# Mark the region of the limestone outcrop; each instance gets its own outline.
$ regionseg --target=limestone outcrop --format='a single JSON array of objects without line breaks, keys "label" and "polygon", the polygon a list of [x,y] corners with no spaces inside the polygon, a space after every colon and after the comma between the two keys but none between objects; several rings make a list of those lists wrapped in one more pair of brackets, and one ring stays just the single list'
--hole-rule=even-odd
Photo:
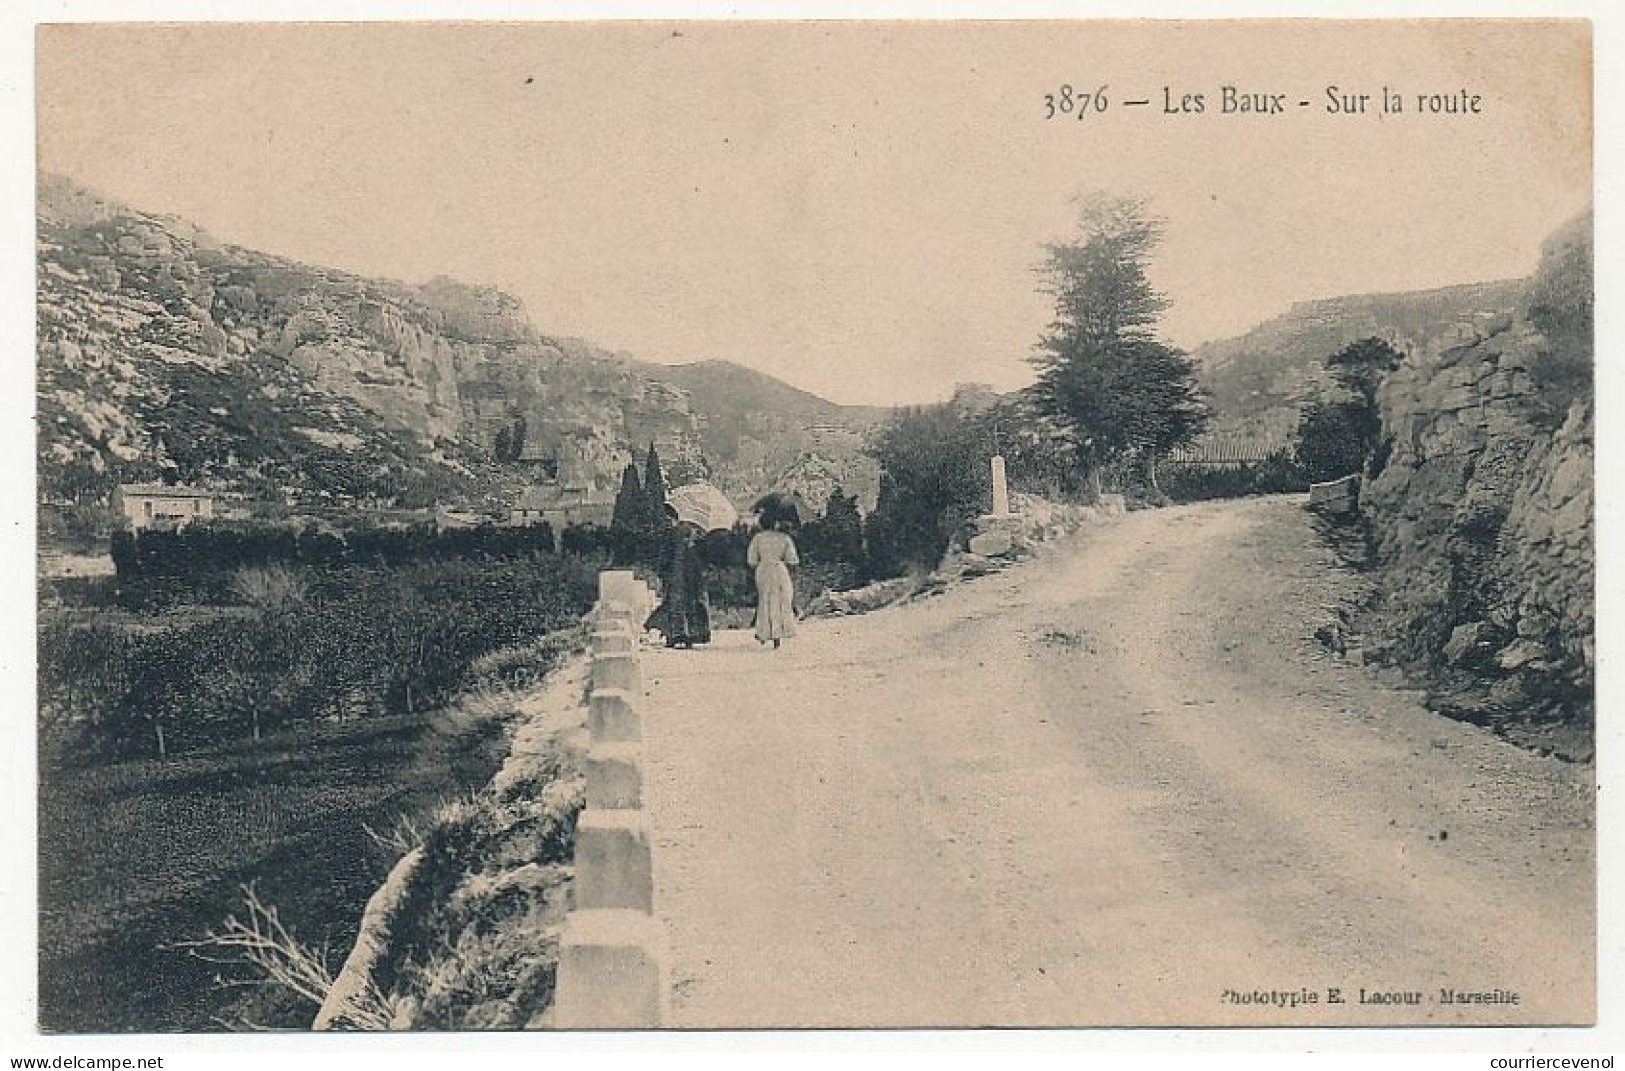
[{"label": "limestone outcrop", "polygon": [[808,473],[873,484],[873,462],[862,454],[862,431],[879,417],[869,410],[841,407],[721,361],[668,369],[537,330],[519,300],[496,289],[438,277],[420,285],[361,277],[218,242],[187,222],[118,205],[60,178],[46,176],[39,185],[38,227],[41,484],[49,503],[77,503],[104,498],[114,483],[169,477],[248,495],[403,505],[452,502],[500,504],[524,484],[551,476],[613,489],[625,464],[655,442],[674,479],[712,479],[744,498]]},{"label": "limestone outcrop", "polygon": [[[1467,324],[1409,355],[1377,391],[1384,436],[1360,499],[1373,533],[1379,597],[1369,628],[1366,653],[1461,674],[1443,687],[1469,715],[1493,723],[1591,723],[1595,665],[1594,614],[1593,406],[1590,391],[1589,216],[1554,239],[1542,269],[1521,304],[1486,323]],[[1577,297],[1564,309],[1541,303],[1552,271],[1576,271],[1581,264],[1587,278],[1560,288]],[[1582,260],[1568,255],[1578,234],[1588,249]]]}]

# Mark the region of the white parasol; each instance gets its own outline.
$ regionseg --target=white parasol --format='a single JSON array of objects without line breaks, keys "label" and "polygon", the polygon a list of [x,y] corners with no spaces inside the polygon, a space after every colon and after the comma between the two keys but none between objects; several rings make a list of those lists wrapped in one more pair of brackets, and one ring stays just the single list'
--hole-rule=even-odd
[{"label": "white parasol", "polygon": [[667,504],[675,510],[679,521],[696,525],[703,531],[731,529],[739,519],[738,511],[721,491],[709,483],[699,482],[672,489],[667,495]]}]

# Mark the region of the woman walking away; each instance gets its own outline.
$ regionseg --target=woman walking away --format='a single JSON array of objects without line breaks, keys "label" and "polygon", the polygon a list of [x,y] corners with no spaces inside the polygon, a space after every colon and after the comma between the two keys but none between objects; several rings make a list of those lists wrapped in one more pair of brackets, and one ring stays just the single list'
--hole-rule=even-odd
[{"label": "woman walking away", "polygon": [[[698,543],[701,533],[695,525],[673,520],[669,532],[669,541],[662,554],[661,571],[663,585],[662,600],[644,626],[658,629],[664,635],[666,647],[687,648],[710,642],[711,634],[704,562]],[[668,514],[674,513],[668,505]]]},{"label": "woman walking away", "polygon": [[753,569],[758,596],[755,624],[755,634],[759,642],[778,648],[783,639],[796,635],[796,627],[793,604],[794,588],[788,566],[799,565],[799,557],[794,543],[787,533],[779,530],[783,517],[776,511],[764,511],[761,520],[762,530],[753,537],[747,552],[747,563]]}]

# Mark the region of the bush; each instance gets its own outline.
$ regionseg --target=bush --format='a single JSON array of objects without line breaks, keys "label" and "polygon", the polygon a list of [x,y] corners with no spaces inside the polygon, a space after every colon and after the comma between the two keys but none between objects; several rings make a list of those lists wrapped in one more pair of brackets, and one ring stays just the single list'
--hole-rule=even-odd
[{"label": "bush", "polygon": [[892,576],[910,567],[933,569],[940,561],[954,533],[967,521],[989,508],[991,442],[980,423],[950,403],[927,407],[902,410],[882,432],[872,451],[882,468],[880,497],[864,528],[872,573],[878,576]]},{"label": "bush", "polygon": [[[221,521],[173,529],[119,530],[112,535],[111,550],[117,577],[135,603],[152,602],[144,588],[155,592],[166,586],[161,581],[177,582],[197,596],[209,601],[236,594],[234,575],[245,569],[299,566],[405,566],[434,561],[535,559],[556,554],[554,533],[548,524],[441,529],[429,523],[400,527],[360,525],[341,529],[313,522],[303,525]],[[602,543],[601,529],[572,530],[571,549],[583,553],[595,552]]]},{"label": "bush", "polygon": [[1296,435],[1293,458],[1309,482],[1323,482],[1362,472],[1371,453],[1380,428],[1379,420],[1374,409],[1361,399],[1346,399],[1335,401],[1315,400],[1303,409]]}]

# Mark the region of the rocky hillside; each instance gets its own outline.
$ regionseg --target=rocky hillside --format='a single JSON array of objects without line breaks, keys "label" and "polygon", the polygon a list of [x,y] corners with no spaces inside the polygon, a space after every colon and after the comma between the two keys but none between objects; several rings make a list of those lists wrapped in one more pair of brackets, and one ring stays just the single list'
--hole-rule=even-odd
[{"label": "rocky hillside", "polygon": [[[42,494],[47,502],[97,502],[119,481],[170,476],[262,497],[397,498],[411,502],[495,492],[501,476],[442,433],[455,425],[456,397],[446,379],[451,355],[426,342],[440,339],[430,310],[395,288],[226,247],[183,221],[141,213],[107,202],[58,179],[41,184],[38,223],[38,339],[39,463]],[[401,434],[384,415],[404,412],[405,383],[422,382],[420,434]],[[333,389],[347,375],[349,390]]]},{"label": "rocky hillside", "polygon": [[1380,598],[1370,625],[1377,654],[1442,672],[1438,702],[1459,714],[1576,755],[1588,752],[1594,683],[1594,566],[1591,225],[1589,214],[1553,236],[1537,277],[1521,285],[1514,309],[1487,321],[1474,317],[1452,325],[1433,342],[1414,349],[1378,390],[1385,448],[1362,494],[1362,507],[1374,531]]},{"label": "rocky hillside", "polygon": [[1203,384],[1210,393],[1215,414],[1214,434],[1268,444],[1286,444],[1297,427],[1299,406],[1326,380],[1325,358],[1358,339],[1379,336],[1404,353],[1432,346],[1443,333],[1473,331],[1515,307],[1525,285],[1520,280],[1465,285],[1411,293],[1359,295],[1297,303],[1282,315],[1261,324],[1240,337],[1206,343],[1194,351]]},{"label": "rocky hillside", "polygon": [[704,456],[714,460],[718,484],[736,498],[745,498],[768,486],[795,492],[811,503],[823,503],[836,485],[857,494],[865,509],[872,508],[878,489],[878,467],[862,452],[868,431],[882,422],[891,410],[877,407],[841,406],[756,371],[722,360],[674,366],[643,364],[637,368],[646,378],[684,390],[696,411],[704,414],[699,433]]},{"label": "rocky hillside", "polygon": [[517,298],[440,277],[419,286],[366,278],[221,243],[183,220],[152,215],[106,200],[62,178],[44,177],[38,203],[40,473],[47,502],[96,502],[118,481],[170,477],[254,496],[413,505],[441,502],[503,504],[525,483],[554,474],[613,488],[623,465],[650,442],[657,443],[675,481],[711,477],[741,498],[783,485],[806,494],[831,473],[863,491],[877,479],[858,451],[878,411],[838,406],[722,361],[668,368],[545,334],[531,323]]}]

